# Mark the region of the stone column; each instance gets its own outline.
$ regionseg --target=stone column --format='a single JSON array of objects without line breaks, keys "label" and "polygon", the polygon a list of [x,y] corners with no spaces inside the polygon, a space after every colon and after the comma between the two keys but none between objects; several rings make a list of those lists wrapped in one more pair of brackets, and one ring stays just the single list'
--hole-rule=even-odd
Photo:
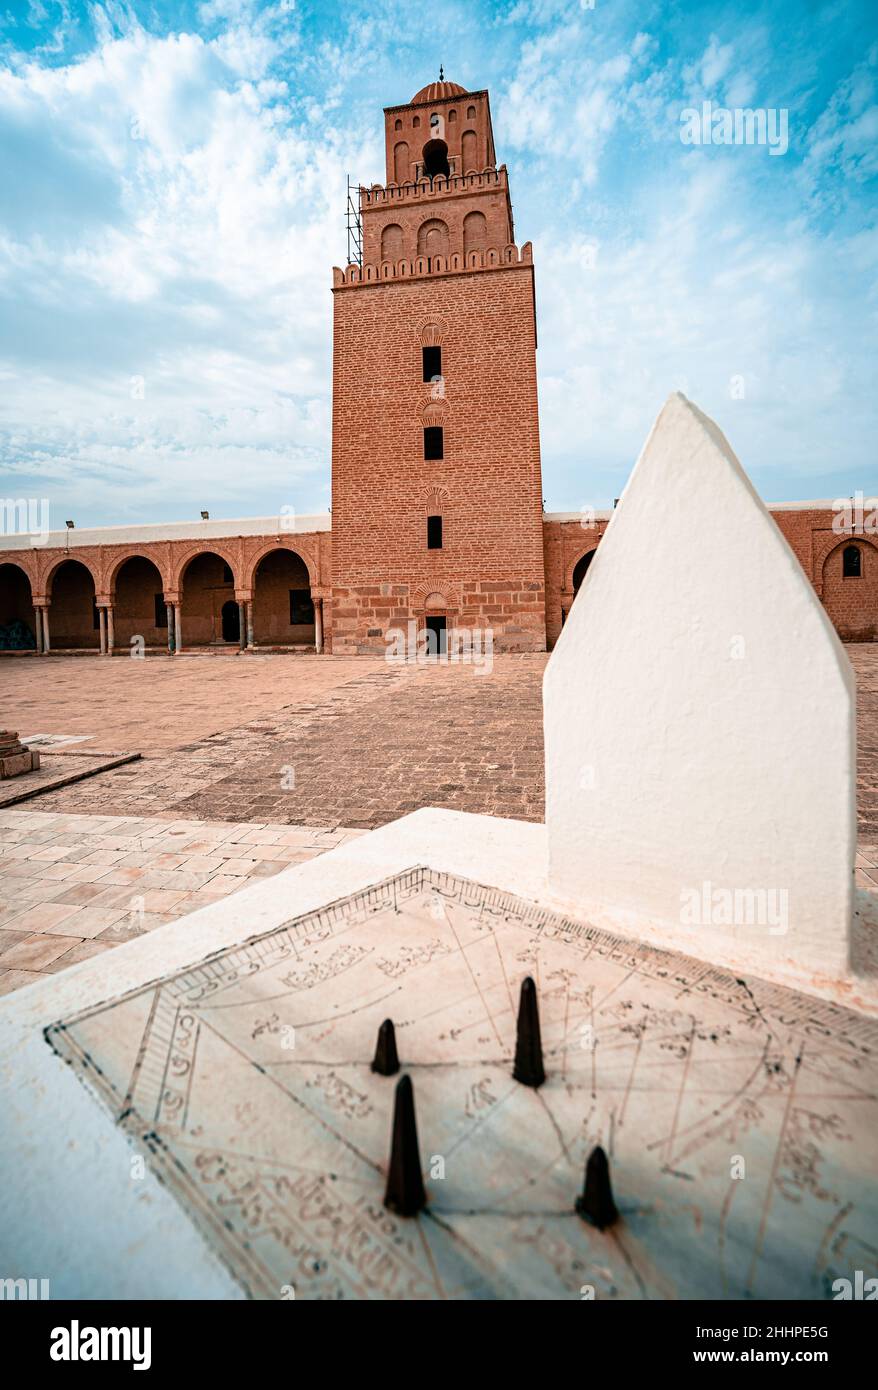
[{"label": "stone column", "polygon": [[107,639],[107,655],[112,657],[114,649],[114,608],[111,603],[106,609]]},{"label": "stone column", "polygon": [[315,599],[315,645],[317,654],[321,654],[323,650],[323,623],[322,598]]},{"label": "stone column", "polygon": [[169,654],[173,655],[175,651],[175,618],[174,605],[171,603],[166,603],[167,624],[168,638],[167,642]]},{"label": "stone column", "polygon": [[180,603],[174,603],[174,632],[175,654],[180,654],[182,649],[182,634],[181,607]]},{"label": "stone column", "polygon": [[43,654],[49,654],[51,650],[50,643],[50,634],[48,608],[48,603],[42,609],[43,635]]},{"label": "stone column", "polygon": [[35,634],[36,654],[42,654],[43,648],[42,623],[42,612],[41,607],[34,605],[35,621],[34,628]]},{"label": "stone column", "polygon": [[246,603],[246,621],[247,643],[248,648],[252,649],[254,645],[253,620],[253,608],[252,599]]},{"label": "stone column", "polygon": [[246,604],[243,600],[238,602],[239,620],[239,649],[243,651],[245,649],[247,640],[246,621]]},{"label": "stone column", "polygon": [[105,656],[107,649],[106,644],[106,610],[102,607],[98,608],[99,626],[100,655]]}]

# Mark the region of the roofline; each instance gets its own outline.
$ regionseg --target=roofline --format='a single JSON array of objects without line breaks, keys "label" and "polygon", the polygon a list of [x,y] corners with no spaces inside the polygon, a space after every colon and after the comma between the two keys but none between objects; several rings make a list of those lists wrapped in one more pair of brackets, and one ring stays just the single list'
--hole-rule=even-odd
[{"label": "roofline", "polygon": [[[831,512],[837,511],[839,499],[813,499],[815,500],[780,502],[769,502],[763,503],[769,512],[798,511]],[[584,511],[589,510],[585,507],[577,511],[543,512],[544,521],[567,522],[580,522]],[[592,510],[594,518],[598,520],[610,519],[614,510],[597,508]]]},{"label": "roofline", "polygon": [[45,549],[74,549],[97,545],[133,545],[186,540],[220,540],[246,536],[291,536],[331,530],[331,518],[328,512],[309,515],[286,513],[268,517],[197,520],[78,528],[44,532],[34,531],[5,534],[0,531],[0,552],[18,550]]},{"label": "roofline", "polygon": [[779,502],[766,502],[765,504],[769,511],[791,511],[795,510],[834,511],[838,509],[839,498],[833,499],[818,499],[801,501]]}]

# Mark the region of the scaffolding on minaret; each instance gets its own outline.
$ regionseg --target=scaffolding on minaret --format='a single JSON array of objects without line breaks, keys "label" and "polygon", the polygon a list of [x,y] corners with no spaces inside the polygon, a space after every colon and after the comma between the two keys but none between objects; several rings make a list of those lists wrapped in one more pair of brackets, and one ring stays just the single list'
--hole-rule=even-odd
[{"label": "scaffolding on minaret", "polygon": [[359,184],[352,184],[348,174],[347,179],[347,195],[346,216],[347,238],[347,264],[356,264],[362,267],[362,225],[359,209],[360,188]]}]

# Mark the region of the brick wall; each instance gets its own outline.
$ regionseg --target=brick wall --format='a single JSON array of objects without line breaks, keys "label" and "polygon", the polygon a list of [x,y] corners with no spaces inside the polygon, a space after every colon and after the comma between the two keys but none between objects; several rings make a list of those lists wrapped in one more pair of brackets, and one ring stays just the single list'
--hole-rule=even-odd
[{"label": "brick wall", "polygon": [[557,640],[574,598],[572,582],[574,568],[582,557],[595,549],[608,524],[607,519],[597,519],[591,524],[585,525],[579,520],[562,522],[546,519],[543,526],[546,585],[546,628],[547,644],[550,649]]},{"label": "brick wall", "polygon": [[[838,515],[828,508],[775,509],[770,513],[796,555],[840,636],[847,641],[878,641],[878,545],[869,534],[839,534],[835,527]],[[596,547],[608,524],[608,519],[599,519],[585,529],[579,520],[548,520],[544,524],[545,548],[547,637],[548,647],[554,645],[573,600],[572,573],[577,560]],[[861,551],[860,577],[845,577],[843,573],[843,551],[853,544]]]},{"label": "brick wall", "polygon": [[[872,533],[839,533],[839,514],[826,510],[781,510],[771,513],[808,574],[829,616],[844,641],[873,641],[878,639],[878,550]],[[846,548],[854,545],[860,552],[860,577],[846,577],[843,572],[843,555]]]},{"label": "brick wall", "polygon": [[[333,388],[332,526],[333,546],[333,650],[384,650],[386,630],[432,611],[445,612],[449,626],[492,627],[496,650],[537,650],[545,647],[545,606],[532,266],[521,264],[335,288]],[[441,344],[445,396],[437,398],[422,378],[422,345]],[[444,432],[444,459],[424,461],[424,425],[441,425]],[[426,515],[443,516],[443,549],[427,550]]]}]

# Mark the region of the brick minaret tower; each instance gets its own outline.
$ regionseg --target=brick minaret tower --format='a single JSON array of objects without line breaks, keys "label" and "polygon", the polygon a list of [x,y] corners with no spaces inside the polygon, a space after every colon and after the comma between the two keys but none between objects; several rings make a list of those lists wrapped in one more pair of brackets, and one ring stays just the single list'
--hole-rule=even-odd
[{"label": "brick minaret tower", "polygon": [[359,190],[363,262],[334,272],[332,511],[333,586],[332,645],[335,652],[386,649],[386,633],[415,621],[444,644],[443,630],[491,628],[495,650],[542,650],[546,643],[542,506],[535,354],[536,340],[531,244],[516,248],[506,167],[496,165],[488,94],[441,80],[419,91],[409,104],[385,109],[387,183]]}]

